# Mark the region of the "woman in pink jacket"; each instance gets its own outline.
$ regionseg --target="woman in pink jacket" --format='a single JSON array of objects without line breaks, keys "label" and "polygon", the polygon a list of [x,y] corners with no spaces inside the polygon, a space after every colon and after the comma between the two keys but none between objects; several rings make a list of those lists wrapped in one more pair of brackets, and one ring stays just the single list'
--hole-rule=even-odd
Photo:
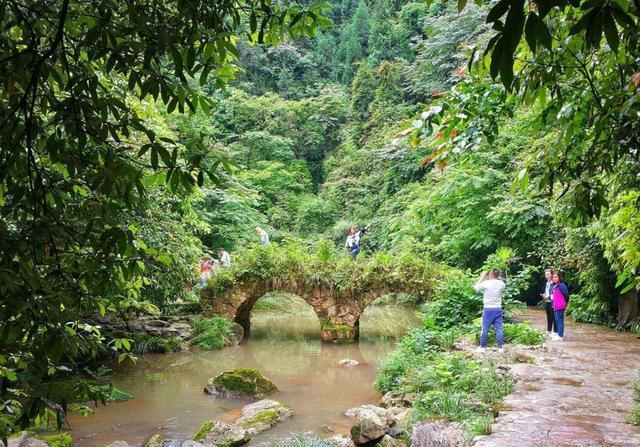
[{"label": "woman in pink jacket", "polygon": [[552,278],[554,284],[552,294],[552,298],[557,335],[552,337],[552,340],[557,341],[562,341],[564,334],[564,314],[569,301],[569,293],[568,288],[564,281],[564,277],[563,272],[555,271]]}]

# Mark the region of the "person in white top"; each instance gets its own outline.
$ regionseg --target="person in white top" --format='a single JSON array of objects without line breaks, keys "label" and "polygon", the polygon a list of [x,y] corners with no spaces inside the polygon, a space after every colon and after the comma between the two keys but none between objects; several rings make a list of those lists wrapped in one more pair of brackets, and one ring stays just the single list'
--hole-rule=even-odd
[{"label": "person in white top", "polygon": [[360,241],[361,239],[372,224],[369,224],[363,228],[359,229],[352,227],[349,230],[347,238],[345,242],[345,246],[354,260],[356,259],[361,250],[360,247]]},{"label": "person in white top", "polygon": [[499,350],[502,350],[503,344],[503,330],[502,293],[505,287],[505,283],[499,279],[499,271],[494,269],[489,272],[489,280],[486,279],[487,273],[483,271],[479,279],[473,288],[478,292],[483,293],[483,314],[482,331],[479,350],[483,352],[486,348],[488,332],[491,326],[494,326],[497,334],[497,342]]},{"label": "person in white top", "polygon": [[270,241],[269,242],[269,237],[267,232],[263,229],[260,227],[255,227],[256,234],[259,236],[260,245],[268,245]]},{"label": "person in white top", "polygon": [[227,268],[231,267],[231,259],[229,254],[224,248],[219,248],[220,259],[221,266]]}]

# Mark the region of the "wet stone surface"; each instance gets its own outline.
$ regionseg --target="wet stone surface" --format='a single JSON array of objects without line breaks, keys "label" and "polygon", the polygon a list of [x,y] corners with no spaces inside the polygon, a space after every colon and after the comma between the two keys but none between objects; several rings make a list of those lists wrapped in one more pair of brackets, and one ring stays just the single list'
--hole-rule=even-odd
[{"label": "wet stone surface", "polygon": [[[632,398],[632,382],[640,367],[640,340],[632,334],[613,331],[605,327],[568,322],[564,342],[547,341],[543,350],[532,352],[536,363],[519,363],[513,366],[513,373],[518,380],[511,394],[507,397],[489,436],[477,437],[474,443],[474,447],[625,447],[640,446],[640,428],[624,423],[633,405]],[[545,326],[544,313],[537,310],[529,310],[527,317],[539,330]]]}]

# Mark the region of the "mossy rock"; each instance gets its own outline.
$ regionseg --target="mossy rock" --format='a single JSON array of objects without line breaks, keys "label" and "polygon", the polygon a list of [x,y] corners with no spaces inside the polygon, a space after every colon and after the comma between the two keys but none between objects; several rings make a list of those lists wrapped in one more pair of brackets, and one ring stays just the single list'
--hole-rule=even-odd
[{"label": "mossy rock", "polygon": [[194,435],[193,440],[201,443],[208,447],[238,447],[248,442],[252,438],[247,430],[234,424],[227,424],[219,421],[209,420],[204,422],[196,434]]},{"label": "mossy rock", "polygon": [[162,447],[164,443],[165,439],[164,438],[161,434],[153,434],[147,441],[144,445],[144,447]]},{"label": "mossy rock", "polygon": [[257,399],[261,399],[270,394],[278,390],[275,384],[263,376],[258,370],[246,368],[242,368],[224,372],[209,380],[204,388],[204,392],[220,397],[226,397],[230,396],[239,397],[247,397]]},{"label": "mossy rock", "polygon": [[268,430],[277,424],[285,420],[290,418],[293,414],[289,407],[277,401],[265,399],[246,406],[241,409],[242,417],[236,421],[236,424],[245,429],[253,436],[257,434]]}]

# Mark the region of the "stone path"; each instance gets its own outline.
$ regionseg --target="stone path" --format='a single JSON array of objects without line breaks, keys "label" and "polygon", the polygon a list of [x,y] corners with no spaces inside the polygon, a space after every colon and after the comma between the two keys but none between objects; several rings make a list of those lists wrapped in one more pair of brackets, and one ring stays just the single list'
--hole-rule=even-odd
[{"label": "stone path", "polygon": [[[623,447],[640,446],[640,427],[624,423],[632,407],[632,382],[640,371],[640,339],[632,334],[614,331],[600,326],[568,322],[564,342],[546,342],[543,350],[531,351],[532,362],[516,364],[513,371],[518,380],[511,394],[506,398],[492,429],[492,434],[475,440],[474,447]],[[542,330],[546,325],[543,312],[532,308],[525,317]]]}]

